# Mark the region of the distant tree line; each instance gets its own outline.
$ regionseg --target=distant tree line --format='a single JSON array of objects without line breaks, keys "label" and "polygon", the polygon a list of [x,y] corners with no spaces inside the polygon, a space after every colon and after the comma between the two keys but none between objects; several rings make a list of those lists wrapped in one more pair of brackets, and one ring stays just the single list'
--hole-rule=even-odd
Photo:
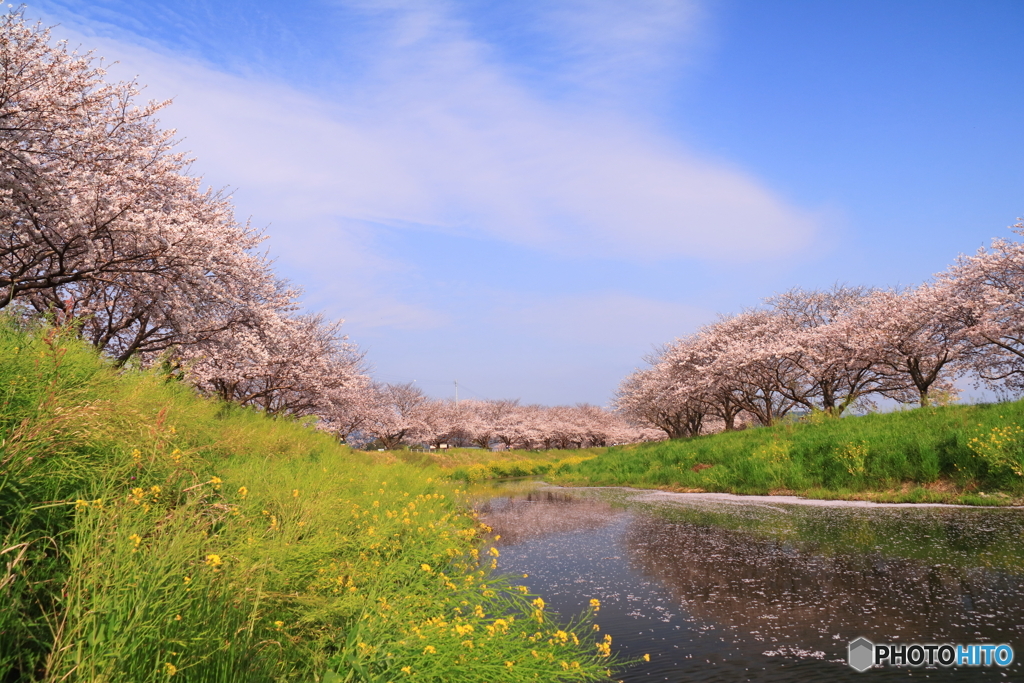
[{"label": "distant tree line", "polygon": [[405,444],[418,444],[428,447],[467,447],[521,449],[565,449],[603,446],[664,438],[658,430],[634,425],[616,413],[593,405],[558,406],[522,405],[516,400],[466,400],[458,402],[428,398],[413,384],[390,384],[372,383],[368,391],[360,392],[357,400],[349,403],[344,410],[327,414],[322,425],[353,445],[373,445],[389,449]]}]

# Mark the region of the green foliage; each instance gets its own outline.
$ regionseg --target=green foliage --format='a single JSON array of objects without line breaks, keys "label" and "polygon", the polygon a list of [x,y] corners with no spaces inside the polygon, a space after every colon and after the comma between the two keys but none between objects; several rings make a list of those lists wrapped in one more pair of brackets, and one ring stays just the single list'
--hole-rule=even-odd
[{"label": "green foliage", "polygon": [[[762,494],[785,491],[830,498],[858,498],[912,502],[960,502],[972,504],[1005,504],[1024,495],[1024,412],[1024,401],[995,404],[934,407],[838,419],[820,414],[774,426],[693,438],[609,448],[594,459],[563,467],[548,479],[565,484],[648,486],[683,490]],[[1002,492],[1005,496],[981,495],[979,491]]]},{"label": "green foliage", "polygon": [[487,546],[487,529],[468,514],[459,494],[430,467],[379,461],[371,455],[356,453],[300,423],[202,399],[184,385],[155,372],[117,371],[68,333],[50,328],[28,328],[0,321],[0,637],[0,681],[286,681],[291,680],[382,681],[603,680],[610,659],[591,635],[588,614],[566,626],[541,608],[527,589],[491,574],[497,550]]}]

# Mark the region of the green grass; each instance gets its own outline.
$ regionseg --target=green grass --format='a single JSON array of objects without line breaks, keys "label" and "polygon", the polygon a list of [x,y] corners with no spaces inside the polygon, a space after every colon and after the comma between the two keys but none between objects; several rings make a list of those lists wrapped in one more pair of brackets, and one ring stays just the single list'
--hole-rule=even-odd
[{"label": "green grass", "polygon": [[815,498],[866,499],[888,502],[955,502],[983,505],[1003,505],[1021,501],[1024,488],[1024,401],[993,404],[934,407],[838,419],[819,416],[770,427],[686,439],[608,448],[593,459],[561,467],[549,480],[564,484],[627,486],[746,494],[797,493]]},{"label": "green grass", "polygon": [[570,451],[563,450],[531,451],[522,450],[494,451],[479,449],[451,449],[439,452],[421,453],[411,453],[401,456],[412,461],[429,462],[445,470],[450,480],[474,483],[492,479],[555,475],[565,468],[595,457],[605,449],[590,448]]},{"label": "green grass", "polygon": [[0,615],[0,681],[322,681],[576,681],[604,679],[610,660],[590,627],[591,613],[564,624],[524,587],[491,573],[494,551],[484,528],[436,467],[398,462],[352,451],[301,423],[199,398],[189,387],[151,372],[117,371],[68,333],[49,328],[23,329],[4,319],[0,323]]}]

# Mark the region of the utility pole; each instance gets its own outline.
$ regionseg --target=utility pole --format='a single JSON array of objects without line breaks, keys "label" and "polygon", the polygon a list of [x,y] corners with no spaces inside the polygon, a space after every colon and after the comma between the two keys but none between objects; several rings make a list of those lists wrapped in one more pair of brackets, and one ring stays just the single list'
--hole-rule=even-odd
[{"label": "utility pole", "polygon": [[459,402],[458,393],[458,381],[454,379],[455,391],[455,404],[457,408]]}]

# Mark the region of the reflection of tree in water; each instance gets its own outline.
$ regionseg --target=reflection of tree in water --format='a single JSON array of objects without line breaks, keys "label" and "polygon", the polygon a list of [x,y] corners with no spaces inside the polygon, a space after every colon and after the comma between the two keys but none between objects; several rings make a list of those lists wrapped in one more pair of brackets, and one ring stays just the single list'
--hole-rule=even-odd
[{"label": "reflection of tree in water", "polygon": [[767,540],[742,532],[725,530],[720,527],[671,521],[639,514],[631,522],[624,539],[631,561],[643,572],[660,580],[693,616],[772,643],[811,645],[833,652],[844,651],[847,642],[862,634],[877,642],[889,639],[920,642],[1003,642],[1017,640],[1024,631],[1024,595],[1022,577],[983,568],[967,568],[884,557],[879,554],[814,554],[813,547],[777,540]]},{"label": "reflection of tree in water", "polygon": [[605,525],[622,511],[612,509],[610,504],[597,500],[578,500],[567,494],[555,491],[532,492],[523,498],[494,498],[477,508],[483,522],[493,528],[495,533],[500,535],[502,544],[512,545],[550,534],[595,529]]}]

